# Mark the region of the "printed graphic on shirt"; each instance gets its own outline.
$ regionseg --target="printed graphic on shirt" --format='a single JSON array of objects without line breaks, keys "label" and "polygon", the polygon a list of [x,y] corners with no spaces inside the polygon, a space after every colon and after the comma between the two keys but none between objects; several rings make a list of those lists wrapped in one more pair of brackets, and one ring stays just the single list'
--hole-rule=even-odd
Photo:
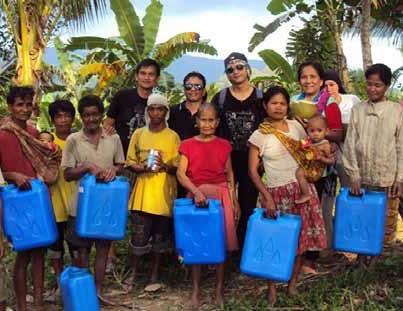
[{"label": "printed graphic on shirt", "polygon": [[234,150],[243,150],[247,148],[247,143],[249,138],[253,132],[256,119],[254,114],[250,111],[239,111],[241,112],[226,111],[225,116],[227,124],[230,134],[230,140]]},{"label": "printed graphic on shirt", "polygon": [[145,126],[144,110],[140,111],[138,106],[136,106],[134,110],[134,113],[132,118],[131,118],[127,124],[129,128],[127,139],[128,137],[129,141],[131,137],[135,130],[144,126]]}]

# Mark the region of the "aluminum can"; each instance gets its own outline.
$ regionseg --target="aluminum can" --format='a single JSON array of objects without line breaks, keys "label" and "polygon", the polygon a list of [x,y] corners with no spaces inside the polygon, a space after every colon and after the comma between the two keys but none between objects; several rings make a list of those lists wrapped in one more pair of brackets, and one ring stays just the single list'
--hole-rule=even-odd
[{"label": "aluminum can", "polygon": [[147,168],[151,169],[153,171],[157,170],[158,166],[157,168],[156,159],[157,159],[159,155],[159,151],[154,149],[150,149],[147,159]]}]

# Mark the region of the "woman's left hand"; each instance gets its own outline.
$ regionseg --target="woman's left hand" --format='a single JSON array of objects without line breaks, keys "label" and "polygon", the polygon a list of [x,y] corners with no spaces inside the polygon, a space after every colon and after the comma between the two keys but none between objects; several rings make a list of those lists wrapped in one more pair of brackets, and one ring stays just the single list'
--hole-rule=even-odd
[{"label": "woman's left hand", "polygon": [[234,199],[233,206],[233,210],[234,218],[236,226],[238,225],[240,219],[241,213],[241,211],[239,203],[237,199]]}]

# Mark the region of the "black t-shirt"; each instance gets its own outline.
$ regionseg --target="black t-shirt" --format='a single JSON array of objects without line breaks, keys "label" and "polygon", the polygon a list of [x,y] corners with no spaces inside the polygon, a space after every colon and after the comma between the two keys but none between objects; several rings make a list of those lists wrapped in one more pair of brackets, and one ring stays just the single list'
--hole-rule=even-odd
[{"label": "black t-shirt", "polygon": [[138,128],[145,126],[145,122],[144,115],[147,102],[147,98],[140,97],[136,88],[132,89],[125,89],[117,92],[113,98],[107,114],[108,117],[115,119],[115,128],[121,140],[124,152],[126,155],[132,133]]},{"label": "black t-shirt", "polygon": [[257,98],[256,88],[249,97],[242,101],[235,98],[232,94],[229,89],[227,89],[224,103],[222,107],[220,107],[219,102],[220,93],[217,93],[214,97],[212,101],[220,110],[220,123],[218,135],[230,141],[234,151],[248,151],[248,139],[257,128],[259,124],[263,121],[265,115],[262,103],[262,100]]},{"label": "black t-shirt", "polygon": [[192,116],[190,111],[186,108],[185,101],[173,107],[170,111],[170,116],[168,122],[170,128],[178,134],[181,140],[184,140],[193,137],[199,133],[196,127],[196,116],[195,114]]}]

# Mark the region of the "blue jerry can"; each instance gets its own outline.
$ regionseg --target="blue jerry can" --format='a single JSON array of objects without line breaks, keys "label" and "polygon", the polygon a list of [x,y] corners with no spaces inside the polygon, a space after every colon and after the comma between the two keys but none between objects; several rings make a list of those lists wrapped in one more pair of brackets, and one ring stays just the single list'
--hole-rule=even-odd
[{"label": "blue jerry can", "polygon": [[183,259],[185,264],[219,264],[224,262],[226,257],[224,217],[221,202],[217,200],[209,200],[208,207],[198,207],[194,204],[192,199],[176,199],[174,205],[174,222],[176,249],[178,253]]},{"label": "blue jerry can", "polygon": [[63,271],[60,276],[60,284],[64,311],[96,311],[100,310],[99,302],[97,296],[94,278],[88,269],[83,269],[71,266]]},{"label": "blue jerry can", "polygon": [[288,214],[282,215],[278,214],[276,219],[265,218],[265,210],[261,208],[256,208],[253,215],[249,218],[245,240],[242,255],[240,268],[241,272],[249,275],[263,278],[274,281],[287,282],[291,279],[296,253],[297,253],[301,224],[300,216]]},{"label": "blue jerry can", "polygon": [[13,185],[8,185],[1,188],[0,194],[3,204],[3,223],[4,233],[12,244],[15,251],[22,251],[40,247],[48,246],[54,243],[58,237],[58,233],[53,210],[50,199],[50,195],[47,186],[40,180],[31,180],[31,189],[24,191]]},{"label": "blue jerry can", "polygon": [[80,182],[77,214],[76,229],[77,234],[82,237],[89,238],[112,240],[120,240],[125,238],[126,225],[128,209],[129,187],[129,183],[125,177],[119,176],[109,183],[101,182],[97,182],[95,175],[85,175]]},{"label": "blue jerry can", "polygon": [[354,196],[350,194],[348,189],[342,188],[336,202],[336,207],[335,216],[333,246],[335,250],[349,252],[366,255],[376,256],[381,254],[383,249],[384,229],[387,201],[386,194],[383,192],[362,191],[362,196]]}]

